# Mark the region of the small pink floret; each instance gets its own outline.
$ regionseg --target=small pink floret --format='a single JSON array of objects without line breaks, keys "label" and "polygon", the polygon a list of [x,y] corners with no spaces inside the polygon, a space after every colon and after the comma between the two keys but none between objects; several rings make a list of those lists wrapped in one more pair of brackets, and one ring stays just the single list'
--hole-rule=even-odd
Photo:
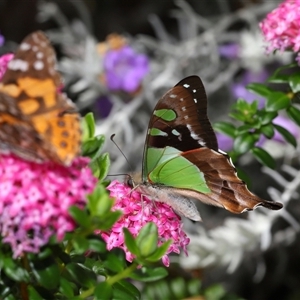
[{"label": "small pink floret", "polygon": [[89,159],[82,157],[76,158],[71,165],[67,167],[51,162],[47,162],[40,164],[32,162],[26,161],[14,155],[0,155],[0,232],[4,243],[9,243],[12,249],[14,258],[21,256],[25,252],[37,253],[41,247],[47,244],[51,236],[56,236],[57,240],[61,241],[67,232],[74,230],[75,226],[75,222],[68,213],[69,206],[76,205],[81,208],[86,204],[86,195],[92,192],[96,184],[97,180],[92,174],[88,166]]},{"label": "small pink floret", "polygon": [[159,245],[170,239],[173,241],[166,254],[162,257],[162,261],[165,266],[169,266],[170,262],[168,255],[172,252],[179,253],[181,248],[187,256],[187,250],[186,248],[190,241],[185,232],[183,231],[180,217],[173,211],[171,207],[166,204],[149,200],[147,197],[132,189],[126,185],[115,180],[107,188],[110,192],[110,196],[115,198],[114,210],[119,210],[123,211],[123,215],[114,225],[112,229],[106,232],[98,232],[107,243],[107,249],[110,250],[116,247],[123,249],[125,253],[127,261],[132,262],[134,257],[128,250],[124,243],[123,228],[125,227],[136,237],[144,225],[150,222],[154,222],[158,226]]}]

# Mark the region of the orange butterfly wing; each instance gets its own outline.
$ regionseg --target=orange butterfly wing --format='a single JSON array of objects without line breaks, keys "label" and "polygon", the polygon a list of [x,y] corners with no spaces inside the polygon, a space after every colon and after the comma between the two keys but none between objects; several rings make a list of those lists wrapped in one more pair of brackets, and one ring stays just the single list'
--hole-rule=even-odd
[{"label": "orange butterfly wing", "polygon": [[63,94],[58,91],[61,85],[61,78],[59,74],[55,69],[56,60],[54,51],[49,41],[43,33],[39,31],[33,33],[24,39],[16,53],[13,60],[9,62],[7,70],[3,77],[0,87],[0,150],[13,152],[26,159],[37,161],[44,161],[49,160],[68,165],[74,158],[80,154],[81,140],[80,117],[76,110],[76,106]]}]

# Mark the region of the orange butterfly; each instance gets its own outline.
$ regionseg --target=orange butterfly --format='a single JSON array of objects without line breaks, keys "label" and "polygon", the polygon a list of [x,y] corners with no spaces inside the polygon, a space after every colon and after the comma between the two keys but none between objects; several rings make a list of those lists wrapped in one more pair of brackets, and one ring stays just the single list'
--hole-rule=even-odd
[{"label": "orange butterfly", "polygon": [[40,30],[31,34],[24,39],[20,45],[13,59],[9,62],[7,70],[0,83],[0,149],[1,153],[12,152],[25,159],[39,162],[48,161],[53,161],[61,164],[68,165],[80,153],[81,143],[80,117],[76,110],[75,105],[67,98],[65,94],[58,92],[61,85],[61,78],[59,73],[55,70],[56,60],[55,53],[48,39]]}]

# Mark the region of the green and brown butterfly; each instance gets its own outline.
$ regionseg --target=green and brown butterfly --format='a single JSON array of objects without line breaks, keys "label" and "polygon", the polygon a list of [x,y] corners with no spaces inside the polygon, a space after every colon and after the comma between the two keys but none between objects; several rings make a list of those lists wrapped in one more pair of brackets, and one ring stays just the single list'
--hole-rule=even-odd
[{"label": "green and brown butterfly", "polygon": [[198,76],[191,76],[182,80],[167,92],[158,102],[150,119],[144,150],[143,161],[142,179],[141,183],[130,177],[127,183],[150,199],[168,204],[179,214],[196,221],[202,220],[193,200],[197,200],[205,203],[224,208],[232,213],[240,213],[251,210],[261,206],[274,210],[282,209],[282,204],[277,202],[262,199],[249,191],[245,183],[237,177],[237,172],[228,155],[219,149],[216,137],[207,115],[207,98],[202,81]]}]

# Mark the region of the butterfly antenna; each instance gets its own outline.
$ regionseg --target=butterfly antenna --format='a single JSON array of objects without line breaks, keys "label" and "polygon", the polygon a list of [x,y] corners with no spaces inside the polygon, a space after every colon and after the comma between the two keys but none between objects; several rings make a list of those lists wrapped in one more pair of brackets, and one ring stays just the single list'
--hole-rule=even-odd
[{"label": "butterfly antenna", "polygon": [[110,137],[110,139],[118,149],[122,155],[125,159],[129,166],[132,171],[133,169],[130,163],[129,162],[129,161],[123,152],[114,140],[115,134],[112,134]]}]

